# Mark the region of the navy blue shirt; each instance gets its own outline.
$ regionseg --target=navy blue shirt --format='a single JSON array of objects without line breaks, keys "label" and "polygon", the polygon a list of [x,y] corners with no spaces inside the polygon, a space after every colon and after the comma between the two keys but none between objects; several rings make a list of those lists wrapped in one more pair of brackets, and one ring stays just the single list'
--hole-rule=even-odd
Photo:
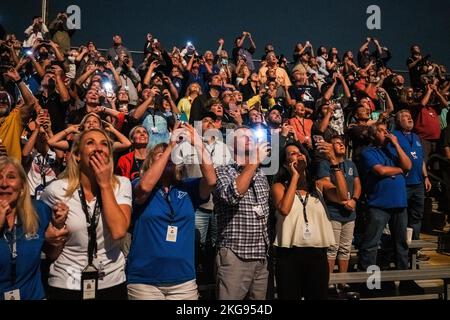
[{"label": "navy blue shirt", "polygon": [[382,176],[375,174],[372,170],[374,166],[379,165],[394,167],[398,167],[398,156],[395,150],[391,150],[390,148],[370,146],[363,150],[361,155],[362,159],[362,165],[363,169],[366,174],[366,179],[364,179],[367,198],[369,206],[385,209],[394,208],[403,208],[407,207],[406,183],[403,174],[399,174],[392,176]]},{"label": "navy blue shirt", "polygon": [[[127,264],[127,282],[137,284],[161,285],[166,284],[180,284],[195,279],[194,249],[195,245],[195,212],[197,207],[210,199],[201,200],[199,194],[200,179],[188,179],[182,181],[179,185],[171,187],[169,193],[170,203],[175,214],[172,222],[170,206],[161,188],[155,188],[145,203],[140,206],[133,206],[133,216],[134,226],[131,246]],[[169,225],[178,227],[176,242],[171,242],[166,240]],[[140,179],[135,179],[133,183],[133,187],[139,183]]]},{"label": "navy blue shirt", "polygon": [[[351,211],[347,210],[344,206],[333,202],[327,201],[326,203],[331,220],[342,222],[347,222],[352,221],[356,219],[356,215],[355,211]],[[346,181],[349,194],[348,199],[352,199],[354,192],[354,179],[358,176],[358,172],[356,167],[354,163],[350,160],[346,160],[340,163],[339,165],[344,175]],[[336,186],[336,178],[334,172],[330,169],[330,165],[329,161],[325,160],[320,162],[317,173],[317,178],[320,179],[325,177],[329,177],[332,183]]]},{"label": "navy blue shirt", "polygon": [[20,289],[20,298],[23,300],[35,300],[44,299],[45,295],[41,279],[41,273],[40,269],[41,263],[41,251],[45,238],[45,230],[47,229],[51,216],[51,210],[47,205],[40,201],[33,201],[34,206],[39,218],[39,226],[38,231],[35,235],[24,234],[23,228],[19,220],[16,229],[16,236],[17,240],[16,245],[17,256],[16,261],[16,279],[14,285],[11,281],[12,269],[11,259],[12,260],[10,248],[2,232],[0,239],[0,300],[4,300],[4,293],[17,289]]},{"label": "navy blue shirt", "polygon": [[[423,147],[422,146],[421,141],[418,135],[414,133],[404,133],[398,130],[394,130],[393,134],[397,137],[400,145],[405,152],[412,161],[412,166],[411,170],[405,175],[406,185],[415,185],[423,183],[423,174],[422,172],[424,157]],[[393,146],[389,145],[391,150],[395,150]]]}]

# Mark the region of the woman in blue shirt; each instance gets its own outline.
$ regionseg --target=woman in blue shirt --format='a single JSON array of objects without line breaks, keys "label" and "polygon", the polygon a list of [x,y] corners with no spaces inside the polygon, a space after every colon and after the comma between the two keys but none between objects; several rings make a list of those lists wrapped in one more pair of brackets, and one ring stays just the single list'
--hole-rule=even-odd
[{"label": "woman in blue shirt", "polygon": [[[50,208],[40,201],[32,202],[25,172],[19,162],[14,158],[0,157],[0,164],[0,286],[0,300],[36,300],[45,298],[45,293],[42,285],[40,268],[41,260],[41,251],[44,243],[45,235],[59,242],[67,232],[64,227],[64,223],[69,208],[60,202],[54,206],[54,219],[50,226],[51,212]],[[55,230],[57,226],[62,231]]]},{"label": "woman in blue shirt", "polygon": [[[194,251],[195,227],[195,210],[203,202],[207,202],[216,182],[216,176],[212,162],[200,138],[191,125],[186,125],[181,129],[177,129],[172,135],[170,143],[157,145],[149,155],[143,165],[141,178],[134,181],[134,221],[133,238],[128,259],[127,271],[128,289],[128,298],[134,300],[198,300],[198,293],[195,278]],[[181,180],[182,167],[174,165],[171,159],[171,154],[177,143],[187,139],[196,150],[198,155],[203,178],[195,179]]]}]

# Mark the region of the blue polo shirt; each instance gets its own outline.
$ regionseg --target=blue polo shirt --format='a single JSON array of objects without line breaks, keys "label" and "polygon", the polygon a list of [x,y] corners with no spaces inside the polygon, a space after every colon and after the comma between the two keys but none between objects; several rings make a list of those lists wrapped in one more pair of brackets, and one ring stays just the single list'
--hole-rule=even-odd
[{"label": "blue polo shirt", "polygon": [[[351,211],[347,210],[344,206],[333,202],[327,201],[326,203],[331,220],[338,221],[343,223],[355,220],[356,219],[356,215],[355,211]],[[344,175],[346,181],[349,194],[349,199],[353,198],[354,190],[354,181],[357,176],[358,178],[358,173],[357,169],[355,165],[352,161],[347,159],[340,163],[339,165]],[[332,183],[336,186],[336,180],[335,173],[331,171],[329,161],[324,160],[319,163],[317,174],[317,178],[320,179],[325,177],[329,177]]]},{"label": "blue polo shirt", "polygon": [[[412,166],[411,170],[405,175],[406,185],[415,185],[423,183],[423,176],[422,169],[424,158],[424,154],[422,145],[420,139],[418,135],[414,133],[404,133],[398,130],[394,130],[393,134],[397,137],[400,145],[405,152],[412,161]],[[391,151],[396,149],[390,144],[389,147]]]},{"label": "blue polo shirt", "polygon": [[[199,194],[200,179],[188,179],[183,181],[178,185],[170,188],[169,197],[174,213],[173,221],[171,221],[171,209],[162,189],[157,187],[142,206],[133,206],[133,214],[134,226],[131,245],[126,270],[128,283],[153,285],[178,284],[192,280],[196,278],[194,258],[195,238],[195,212],[197,207],[210,199],[201,200]],[[171,242],[166,240],[169,225],[178,227],[176,242]],[[135,179],[133,183],[134,187],[139,183],[140,179]]]},{"label": "blue polo shirt", "polygon": [[380,165],[394,167],[398,166],[398,156],[395,150],[393,151],[388,147],[375,147],[371,146],[364,149],[361,154],[362,160],[362,165],[363,169],[366,174],[366,179],[364,179],[367,198],[369,206],[385,209],[394,208],[403,208],[407,207],[406,183],[403,174],[399,174],[386,177],[375,174],[372,169],[376,165]]},{"label": "blue polo shirt", "polygon": [[23,228],[19,221],[17,226],[16,233],[17,240],[16,245],[17,254],[16,263],[16,280],[14,284],[11,281],[12,268],[11,261],[11,253],[8,243],[5,238],[4,233],[1,234],[0,241],[0,300],[4,300],[4,293],[17,289],[21,290],[20,291],[21,300],[37,300],[44,299],[45,295],[42,283],[40,267],[41,265],[41,251],[45,238],[45,231],[48,226],[51,216],[51,210],[47,205],[40,201],[32,201],[39,218],[39,227],[38,232],[34,235],[24,234]]}]

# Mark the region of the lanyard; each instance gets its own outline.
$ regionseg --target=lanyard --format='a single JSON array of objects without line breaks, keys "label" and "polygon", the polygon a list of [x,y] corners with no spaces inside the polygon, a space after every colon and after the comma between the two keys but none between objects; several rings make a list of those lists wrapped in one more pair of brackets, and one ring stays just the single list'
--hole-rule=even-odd
[{"label": "lanyard", "polygon": [[16,271],[17,249],[17,217],[16,215],[13,229],[10,231],[8,231],[6,226],[5,225],[4,238],[6,242],[7,242],[10,253],[11,259],[11,270],[10,277],[12,286],[14,286],[16,281]]},{"label": "lanyard", "polygon": [[48,153],[44,156],[41,155],[42,161],[41,159],[37,160],[40,162],[38,164],[41,177],[41,182],[44,187],[46,186],[46,173],[48,161]]},{"label": "lanyard", "polygon": [[102,209],[102,203],[100,194],[97,198],[92,216],[90,215],[86,200],[84,191],[81,185],[78,190],[80,199],[83,211],[85,214],[87,224],[88,238],[89,239],[88,246],[88,265],[92,265],[93,259],[96,254],[97,250],[97,239],[96,230],[98,225],[99,219]]},{"label": "lanyard", "polygon": [[157,128],[156,127],[155,115],[155,111],[154,108],[151,108],[151,112],[150,113],[152,117],[153,125],[153,127]]},{"label": "lanyard", "polygon": [[303,133],[303,135],[306,136],[305,126],[304,121],[305,123],[305,118],[302,118],[303,122],[302,123],[301,119],[297,119],[299,120],[299,125],[300,123]]},{"label": "lanyard", "polygon": [[303,214],[305,223],[308,224],[307,214],[306,212],[306,208],[309,198],[309,193],[307,193],[304,200],[300,194],[301,193],[297,193],[297,195],[299,199],[303,206]]},{"label": "lanyard", "polygon": [[170,221],[169,225],[173,225],[173,224],[175,220],[175,215],[176,215],[173,207],[172,204],[170,196],[170,188],[169,190],[166,194],[162,189],[163,196],[169,207],[170,211],[169,217]]},{"label": "lanyard", "polygon": [[[213,142],[212,144],[212,148],[210,152],[209,150],[208,152],[210,156],[212,161],[213,156],[214,157],[216,145],[216,142]],[[209,149],[207,148],[206,148],[207,150]],[[207,146],[209,146],[208,144]]]}]

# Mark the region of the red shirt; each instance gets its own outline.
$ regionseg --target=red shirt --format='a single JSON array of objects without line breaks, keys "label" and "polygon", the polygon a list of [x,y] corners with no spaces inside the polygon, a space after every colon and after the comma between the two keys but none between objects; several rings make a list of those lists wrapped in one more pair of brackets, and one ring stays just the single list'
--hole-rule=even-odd
[{"label": "red shirt", "polygon": [[133,179],[131,178],[135,178],[135,173],[132,172],[134,161],[134,151],[132,151],[119,158],[116,169],[116,174],[122,176],[126,177],[131,180]]},{"label": "red shirt", "polygon": [[355,95],[358,100],[360,100],[363,98],[369,98],[369,103],[371,111],[374,111],[376,107],[375,106],[374,102],[371,100],[375,99],[376,95],[376,89],[374,89],[367,91],[366,86],[367,88],[367,83],[365,79],[361,79],[355,83],[354,86],[355,91]]},{"label": "red shirt", "polygon": [[311,130],[313,125],[313,121],[310,119],[302,119],[305,121],[301,121],[296,117],[289,119],[289,124],[293,127],[296,132],[297,137],[301,144],[306,143],[308,142],[304,140],[308,140],[311,141]]},{"label": "red shirt", "polygon": [[434,106],[418,106],[414,115],[414,132],[418,134],[421,139],[428,140],[436,140],[440,139],[441,132],[439,115]]}]

